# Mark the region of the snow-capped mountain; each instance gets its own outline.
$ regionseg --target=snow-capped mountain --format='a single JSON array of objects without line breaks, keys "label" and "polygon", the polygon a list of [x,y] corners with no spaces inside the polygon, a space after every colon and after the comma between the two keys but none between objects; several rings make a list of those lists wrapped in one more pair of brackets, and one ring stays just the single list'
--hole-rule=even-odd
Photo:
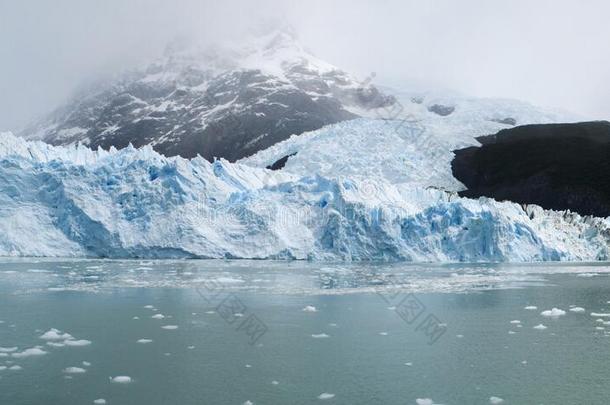
[{"label": "snow-capped mountain", "polygon": [[137,147],[151,145],[157,151],[167,156],[193,157],[199,154],[209,160],[219,156],[232,161],[253,154],[295,134],[318,129],[325,125],[351,119],[394,104],[395,99],[380,92],[374,87],[362,84],[346,73],[314,56],[302,47],[290,31],[284,30],[255,36],[247,43],[231,43],[203,49],[173,45],[168,47],[163,57],[148,66],[120,76],[116,79],[85,88],[68,103],[46,118],[19,134],[29,139],[39,139],[54,145],[82,143],[93,148],[125,147],[130,143]]}]

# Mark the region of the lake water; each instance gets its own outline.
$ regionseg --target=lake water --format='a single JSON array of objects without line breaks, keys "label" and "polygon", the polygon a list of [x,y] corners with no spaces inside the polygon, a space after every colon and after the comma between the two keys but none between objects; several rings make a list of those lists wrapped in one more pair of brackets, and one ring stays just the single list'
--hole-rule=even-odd
[{"label": "lake water", "polygon": [[[236,261],[133,261],[4,259],[0,264],[0,404],[88,404],[99,403],[116,404],[469,404],[610,404],[610,267],[604,264],[562,265],[420,265],[322,264],[294,262]],[[546,317],[540,313],[555,307],[565,312]]]}]

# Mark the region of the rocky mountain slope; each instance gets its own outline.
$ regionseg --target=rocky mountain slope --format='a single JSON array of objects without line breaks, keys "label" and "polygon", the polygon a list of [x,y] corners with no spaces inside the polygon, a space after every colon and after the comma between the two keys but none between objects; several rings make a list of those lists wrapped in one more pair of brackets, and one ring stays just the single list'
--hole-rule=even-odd
[{"label": "rocky mountain slope", "polygon": [[391,107],[396,102],[393,97],[384,95],[374,87],[361,84],[345,72],[313,56],[301,46],[294,35],[287,31],[275,31],[253,38],[250,42],[200,49],[170,45],[162,58],[141,69],[119,76],[116,80],[86,87],[68,103],[55,111],[48,117],[23,131],[20,135],[58,145],[81,143],[92,148],[126,147],[130,143],[137,147],[149,145],[166,156],[194,157],[198,154],[209,160],[219,156],[232,161],[253,154],[293,135],[320,128],[325,125],[352,119],[362,115],[372,114],[375,109]]}]

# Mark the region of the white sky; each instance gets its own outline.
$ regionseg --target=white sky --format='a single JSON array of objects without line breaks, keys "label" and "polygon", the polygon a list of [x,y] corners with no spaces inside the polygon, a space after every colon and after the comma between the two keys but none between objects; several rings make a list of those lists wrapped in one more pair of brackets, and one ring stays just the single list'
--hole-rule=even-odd
[{"label": "white sky", "polygon": [[157,53],[176,35],[185,35],[210,43],[227,36],[239,37],[248,28],[264,19],[281,20],[293,26],[306,46],[323,59],[363,77],[374,71],[379,82],[399,84],[415,83],[452,89],[471,95],[518,98],[549,107],[558,107],[596,119],[610,119],[610,0],[418,0],[379,0],[237,1],[173,0],[56,0],[52,1],[0,0],[0,130],[14,130],[57,106],[81,83],[100,74],[116,72],[148,59]]}]

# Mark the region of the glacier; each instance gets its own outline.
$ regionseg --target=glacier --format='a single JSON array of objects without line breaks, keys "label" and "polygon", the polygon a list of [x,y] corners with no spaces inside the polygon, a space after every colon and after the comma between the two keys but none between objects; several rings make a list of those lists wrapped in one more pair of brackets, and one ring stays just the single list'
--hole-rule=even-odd
[{"label": "glacier", "polygon": [[[294,137],[235,164],[221,159],[211,163],[200,157],[189,159],[159,155],[152,147],[96,150],[80,145],[54,147],[38,141],[27,141],[7,133],[0,134],[0,256],[102,257],[107,258],[217,258],[292,259],[330,261],[414,261],[515,262],[561,260],[607,260],[610,220],[486,199],[463,199],[454,192],[462,186],[447,172],[451,156],[450,144],[475,142],[473,134],[441,138],[442,150],[430,156],[434,148],[419,147],[408,135],[414,131],[411,124],[398,131],[387,131],[388,120],[360,119],[329,126],[300,137]],[[283,170],[274,171],[263,168],[273,160],[296,151]],[[425,131],[442,127],[440,118],[430,117],[430,123],[423,120]]]}]

